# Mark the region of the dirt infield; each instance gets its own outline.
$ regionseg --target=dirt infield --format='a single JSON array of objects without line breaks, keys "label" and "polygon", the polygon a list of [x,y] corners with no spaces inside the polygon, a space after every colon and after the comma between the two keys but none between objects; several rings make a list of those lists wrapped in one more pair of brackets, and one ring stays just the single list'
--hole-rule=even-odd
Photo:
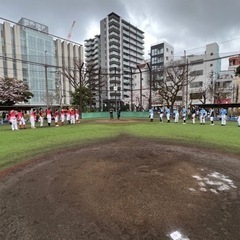
[{"label": "dirt infield", "polygon": [[0,239],[9,240],[17,239],[26,240],[57,240],[84,239],[89,240],[104,239],[108,240],[119,239],[158,239],[163,240],[174,239],[174,234],[183,234],[181,239],[200,240],[235,240],[240,239],[239,227],[240,223],[240,178],[239,174],[240,166],[240,156],[230,156],[206,150],[153,140],[132,137],[124,135],[116,138],[73,149],[53,154],[28,166],[8,174],[1,178],[0,189]]}]

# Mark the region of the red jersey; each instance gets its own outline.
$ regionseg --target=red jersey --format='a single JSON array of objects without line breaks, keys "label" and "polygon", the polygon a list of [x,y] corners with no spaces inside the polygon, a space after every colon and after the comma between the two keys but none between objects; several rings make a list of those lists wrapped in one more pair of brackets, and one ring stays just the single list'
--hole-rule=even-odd
[{"label": "red jersey", "polygon": [[9,114],[8,119],[11,119],[16,118],[16,114],[14,110],[12,110]]},{"label": "red jersey", "polygon": [[70,115],[73,116],[75,115],[75,112],[73,108],[70,112]]},{"label": "red jersey", "polygon": [[20,120],[23,118],[23,113],[22,112],[18,112],[17,115],[17,119]]},{"label": "red jersey", "polygon": [[59,111],[55,111],[54,116],[55,117],[59,116]]},{"label": "red jersey", "polygon": [[46,115],[51,115],[52,113],[50,109],[47,109],[46,111]]}]

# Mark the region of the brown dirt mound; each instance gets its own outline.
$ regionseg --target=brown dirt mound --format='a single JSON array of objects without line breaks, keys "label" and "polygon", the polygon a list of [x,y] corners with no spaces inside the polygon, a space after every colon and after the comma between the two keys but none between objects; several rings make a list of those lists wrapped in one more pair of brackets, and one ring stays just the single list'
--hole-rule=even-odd
[{"label": "brown dirt mound", "polygon": [[213,240],[240,239],[239,227],[240,223],[240,208],[239,183],[240,157],[236,156],[232,157],[222,155],[204,150],[160,142],[156,140],[148,140],[126,136],[121,136],[115,139],[96,143],[73,150],[60,155],[56,154],[24,169],[4,177],[0,186],[0,239],[89,239],[173,239],[169,236],[173,231],[178,231],[191,240],[209,239]]}]

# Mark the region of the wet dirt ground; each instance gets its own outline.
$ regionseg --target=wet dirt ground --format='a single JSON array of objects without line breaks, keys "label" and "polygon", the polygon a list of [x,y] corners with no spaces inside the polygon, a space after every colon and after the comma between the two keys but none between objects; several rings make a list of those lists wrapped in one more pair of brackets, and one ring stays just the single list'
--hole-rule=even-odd
[{"label": "wet dirt ground", "polygon": [[201,149],[163,141],[139,138],[123,135],[116,138],[97,142],[74,149],[64,149],[60,152],[50,154],[28,165],[0,174],[0,239],[9,240],[53,240],[60,240],[83,239],[89,240],[104,239],[108,240],[119,239],[158,239],[163,240],[174,239],[169,235],[177,230],[183,237],[193,240],[235,240],[240,239],[240,156],[218,153],[210,149]]}]

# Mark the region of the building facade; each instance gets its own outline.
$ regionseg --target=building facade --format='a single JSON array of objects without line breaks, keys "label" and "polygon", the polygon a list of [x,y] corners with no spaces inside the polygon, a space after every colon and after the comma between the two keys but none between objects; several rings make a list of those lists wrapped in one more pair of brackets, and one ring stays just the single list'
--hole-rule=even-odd
[{"label": "building facade", "polygon": [[159,86],[160,82],[164,80],[164,66],[174,61],[174,47],[170,44],[166,42],[162,42],[162,43],[155,44],[151,46],[150,53],[150,60],[152,72],[152,74],[153,88],[157,88]]},{"label": "building facade", "polygon": [[104,87],[106,81],[105,78],[104,72],[101,68],[101,52],[100,35],[97,35],[93,38],[85,40],[85,45],[84,43],[85,51],[85,65],[86,69],[89,73],[88,78],[89,81],[93,83],[94,87],[93,96],[92,95],[94,106],[92,106],[101,111],[103,110],[103,100],[104,96],[106,99],[106,94],[107,92]]},{"label": "building facade", "polygon": [[119,105],[124,104],[131,101],[131,72],[138,67],[136,65],[143,63],[144,57],[144,32],[139,29],[123,19],[115,13],[110,13],[108,16],[100,21],[100,33],[101,55],[101,69],[108,72],[106,84],[106,95],[104,101],[117,109]]},{"label": "building facade", "polygon": [[64,104],[70,104],[70,92],[72,89],[68,81],[64,79],[61,73],[63,66],[70,68],[73,67],[74,58],[78,58],[83,60],[83,53],[82,46],[77,46],[71,43],[56,38],[49,34],[49,31],[47,26],[25,18],[21,18],[17,24],[6,21],[0,24],[0,76],[3,77],[16,78],[23,81],[28,84],[30,92],[34,93],[34,97],[27,103],[16,103],[20,105],[39,106],[43,107],[48,105],[51,106],[56,106]]},{"label": "building facade", "polygon": [[235,103],[239,103],[240,101],[240,78],[239,76],[235,76],[236,73],[236,69],[240,66],[240,55],[236,55],[238,56],[234,56],[230,58],[229,57],[229,62],[228,71],[230,71],[231,76],[233,76],[232,86],[233,90],[232,102]]},{"label": "building facade", "polygon": [[217,43],[206,44],[205,52],[203,54],[191,55],[187,55],[187,53],[183,56],[182,56],[180,60],[175,60],[172,64],[184,66],[186,69],[187,75],[185,80],[187,84],[183,88],[179,93],[177,105],[182,105],[186,106],[203,103],[214,103],[214,97],[211,91],[214,83],[219,76],[221,69],[221,62],[219,54],[219,47]]}]

